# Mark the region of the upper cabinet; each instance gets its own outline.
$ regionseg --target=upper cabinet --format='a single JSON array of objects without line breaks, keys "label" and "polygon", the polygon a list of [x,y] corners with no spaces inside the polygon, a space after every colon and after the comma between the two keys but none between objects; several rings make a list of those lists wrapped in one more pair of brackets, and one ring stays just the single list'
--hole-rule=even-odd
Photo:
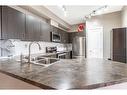
[{"label": "upper cabinet", "polygon": [[67,33],[67,32],[53,26],[51,27],[51,31],[56,33],[60,35],[61,39],[61,43],[68,43],[69,41],[68,37],[69,33]]},{"label": "upper cabinet", "polygon": [[40,25],[40,20],[32,16],[28,15],[26,15],[26,27],[25,40],[32,41],[39,41],[41,36],[40,33],[41,35],[41,28],[40,27],[41,23]]},{"label": "upper cabinet", "polygon": [[43,41],[50,42],[51,41],[51,37],[50,32],[51,32],[51,28],[50,24],[49,24],[45,22],[41,22],[41,38],[39,38]]},{"label": "upper cabinet", "polygon": [[[2,37],[1,26],[1,18],[0,20],[0,39],[2,39],[2,38],[1,35]],[[1,17],[2,13],[1,15],[2,9],[1,5],[0,8],[0,19]]]},{"label": "upper cabinet", "polygon": [[68,43],[69,42],[68,39],[69,41],[68,37],[68,33],[67,32],[60,29],[58,29],[59,34],[60,32],[61,38],[61,43]]},{"label": "upper cabinet", "polygon": [[6,6],[2,6],[2,39],[22,39],[23,40],[25,36],[25,14],[22,13],[12,8]]},{"label": "upper cabinet", "polygon": [[43,41],[50,42],[51,41],[50,38],[50,25],[48,23],[40,21],[42,20],[35,17],[28,15],[26,15],[26,29],[25,40],[34,41]]},{"label": "upper cabinet", "polygon": [[59,32],[59,29],[53,26],[51,26],[51,31],[57,33]]},{"label": "upper cabinet", "polygon": [[61,35],[61,43],[68,43],[68,34],[70,34],[56,27],[50,25],[49,23],[45,22],[38,18],[30,15],[25,14],[14,9],[10,7],[6,6],[0,6],[0,39],[18,39],[28,41],[40,41],[51,42],[51,32],[54,32]]}]

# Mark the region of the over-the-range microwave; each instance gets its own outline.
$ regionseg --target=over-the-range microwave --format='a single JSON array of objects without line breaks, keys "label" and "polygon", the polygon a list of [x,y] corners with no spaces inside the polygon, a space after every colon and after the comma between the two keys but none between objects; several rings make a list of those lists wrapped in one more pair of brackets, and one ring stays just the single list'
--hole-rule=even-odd
[{"label": "over-the-range microwave", "polygon": [[55,32],[51,32],[51,41],[54,42],[61,42],[61,35],[60,34]]}]

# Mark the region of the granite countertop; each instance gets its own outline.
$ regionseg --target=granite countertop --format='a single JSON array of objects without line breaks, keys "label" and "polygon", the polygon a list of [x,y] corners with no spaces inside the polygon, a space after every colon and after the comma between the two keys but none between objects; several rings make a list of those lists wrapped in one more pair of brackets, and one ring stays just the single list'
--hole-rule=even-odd
[{"label": "granite countertop", "polygon": [[4,73],[19,79],[32,84],[39,87],[43,89],[92,89],[102,87],[109,85],[113,85],[114,84],[123,82],[127,82],[127,64],[107,60],[97,59],[61,59],[61,60],[56,62],[52,65],[46,68],[38,65],[33,64],[27,65],[29,64],[22,64],[14,59],[9,59],[7,60],[0,60],[0,72]]}]

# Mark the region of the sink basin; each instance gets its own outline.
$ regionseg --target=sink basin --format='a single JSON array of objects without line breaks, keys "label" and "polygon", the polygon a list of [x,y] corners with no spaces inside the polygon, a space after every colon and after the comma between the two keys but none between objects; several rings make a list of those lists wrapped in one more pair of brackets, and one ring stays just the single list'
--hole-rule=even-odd
[{"label": "sink basin", "polygon": [[55,58],[45,58],[43,57],[41,58],[42,57],[38,58],[34,61],[31,62],[31,63],[39,65],[47,66],[51,65],[57,61],[59,61],[59,59]]},{"label": "sink basin", "polygon": [[[49,66],[55,63],[55,62],[61,60],[57,58],[41,57],[35,57],[37,58],[32,58],[30,64],[34,64],[43,66],[44,67]],[[28,65],[28,59],[24,59],[23,62],[23,63],[27,63]],[[19,63],[19,60],[18,61]],[[21,63],[21,60],[20,61]],[[27,60],[27,61],[26,62],[26,60]]]},{"label": "sink basin", "polygon": [[46,64],[51,64],[59,60],[55,59],[40,59],[42,60],[38,60],[37,63]]}]

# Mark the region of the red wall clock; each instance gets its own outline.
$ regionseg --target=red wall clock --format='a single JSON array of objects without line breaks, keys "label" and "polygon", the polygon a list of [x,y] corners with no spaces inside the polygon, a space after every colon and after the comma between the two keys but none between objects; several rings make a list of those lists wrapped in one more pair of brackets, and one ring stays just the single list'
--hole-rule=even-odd
[{"label": "red wall clock", "polygon": [[81,24],[79,24],[78,27],[78,32],[80,32],[84,31],[85,24],[83,23]]}]

